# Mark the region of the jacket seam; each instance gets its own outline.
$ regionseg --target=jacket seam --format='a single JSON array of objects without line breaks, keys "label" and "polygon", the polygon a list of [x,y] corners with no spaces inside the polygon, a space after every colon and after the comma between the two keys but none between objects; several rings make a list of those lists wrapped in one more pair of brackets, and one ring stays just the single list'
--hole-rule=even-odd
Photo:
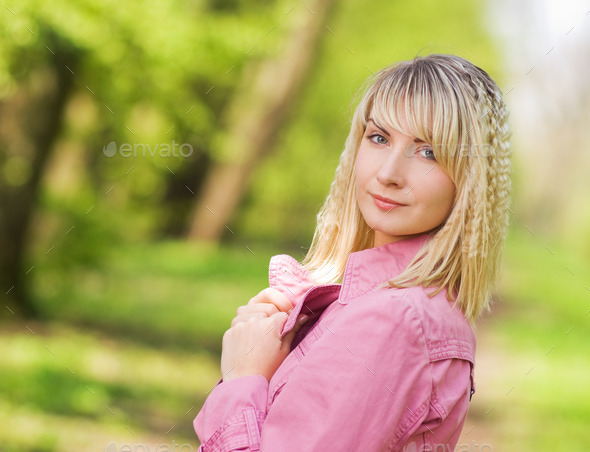
[{"label": "jacket seam", "polygon": [[448,414],[444,408],[440,403],[437,397],[436,396],[431,399],[430,405],[435,412],[436,410],[436,412],[440,418],[442,423],[447,416]]},{"label": "jacket seam", "polygon": [[[289,314],[289,316],[283,327],[281,334],[286,334],[294,328],[297,316],[300,314],[315,316],[317,314],[308,306],[306,306],[306,302],[311,292],[316,291],[315,296],[330,292],[334,287],[338,287],[338,285],[331,284],[329,285],[322,285],[314,286],[307,290],[304,295],[299,298],[293,306]],[[311,314],[301,310],[307,308]]]},{"label": "jacket seam", "polygon": [[425,412],[427,412],[427,408],[430,404],[430,400],[425,400],[419,407],[419,409],[415,409],[415,412],[409,416],[410,424],[405,430],[396,435],[389,446],[387,450],[389,452],[393,451],[399,444],[402,438],[410,431],[415,428],[417,423],[421,422],[421,418],[422,418]]},{"label": "jacket seam", "polygon": [[249,448],[253,451],[257,451],[260,450],[260,430],[258,424],[258,420],[256,414],[256,410],[252,407],[248,407],[242,411],[247,432]]},{"label": "jacket seam", "polygon": [[[281,388],[286,384],[290,377],[291,373],[290,372],[269,389],[269,400],[271,404],[274,403],[274,400]],[[312,330],[311,329],[308,333],[300,342],[289,354],[293,354],[293,359],[297,359],[297,364],[299,364],[305,355],[303,352],[303,347],[306,346],[305,342]]]},{"label": "jacket seam", "polygon": [[287,264],[290,270],[302,279],[306,281],[312,282],[308,270],[303,267],[301,263],[291,256],[287,254],[278,255],[278,262],[274,261],[272,267],[278,272],[280,272],[281,267],[278,266],[281,261],[286,261],[285,264]]},{"label": "jacket seam", "polygon": [[380,282],[375,285],[355,296],[349,299],[347,299],[345,304],[347,304],[371,292],[378,290],[379,286],[384,282]]},{"label": "jacket seam", "polygon": [[[218,450],[221,451],[220,445],[216,444],[226,431],[231,431],[232,428],[241,425],[246,426],[246,431],[242,433],[239,437],[233,437],[229,443],[232,447],[237,446],[243,446],[249,443],[249,439],[247,427],[244,421],[244,416],[243,411],[238,414],[233,416],[225,421],[223,425],[217,429],[211,437],[203,444],[200,446],[205,450],[211,447],[211,452]],[[263,411],[250,407],[255,413],[255,417],[258,422],[263,421],[267,415]]]},{"label": "jacket seam", "polygon": [[473,347],[468,342],[458,339],[444,339],[446,340],[427,341],[427,346],[429,357],[431,362],[454,358],[464,359],[474,364]]},{"label": "jacket seam", "polygon": [[[443,418],[440,411],[437,407],[438,404],[439,406],[438,392],[436,383],[433,377],[432,379],[432,386],[431,392],[430,405],[437,413],[441,418],[442,419]],[[432,362],[428,364],[430,369],[431,374],[433,373],[432,369],[434,365]]]},{"label": "jacket seam", "polygon": [[[434,382],[430,361],[428,361],[428,369],[430,384],[430,388],[428,399],[423,402],[419,407],[420,411],[416,410],[416,413],[412,416],[410,416],[411,424],[405,429],[397,432],[389,449],[387,450],[391,451],[409,431],[415,428],[416,422],[419,422],[430,404]],[[412,303],[407,303],[415,320],[417,321],[420,328],[420,336],[422,340],[422,345],[425,358],[429,360],[429,352],[424,326]]]},{"label": "jacket seam", "polygon": [[[344,300],[348,299],[347,298],[350,291],[351,284],[349,283],[354,267],[354,262],[356,257],[354,253],[349,255],[349,260],[345,268],[345,273],[342,280],[343,284],[341,296],[338,301],[345,305]],[[347,282],[346,287],[344,287],[344,282]]]},{"label": "jacket seam", "polygon": [[[311,292],[315,290],[317,292],[313,295],[316,296],[321,295],[325,293],[328,293],[338,286],[337,284],[329,284],[325,285],[319,285],[311,287],[303,296],[299,301],[306,300]],[[301,310],[305,307],[315,316],[315,312],[310,309],[309,306],[303,306],[306,304],[303,302],[301,305]],[[304,313],[307,314],[309,313]]]},{"label": "jacket seam", "polygon": [[[342,278],[344,283],[345,279],[347,283],[346,286],[346,293],[341,298],[340,302],[343,304],[347,304],[354,300],[363,296],[369,293],[378,289],[380,285],[392,279],[391,276],[384,280],[377,283],[360,293],[351,298],[348,298],[352,284],[349,281],[351,277],[349,273],[352,273],[353,265],[350,265],[349,272],[345,274],[346,279]],[[351,255],[353,258],[354,259],[354,255]],[[401,288],[395,288],[399,290]],[[353,261],[350,263],[354,263],[354,260]]]}]

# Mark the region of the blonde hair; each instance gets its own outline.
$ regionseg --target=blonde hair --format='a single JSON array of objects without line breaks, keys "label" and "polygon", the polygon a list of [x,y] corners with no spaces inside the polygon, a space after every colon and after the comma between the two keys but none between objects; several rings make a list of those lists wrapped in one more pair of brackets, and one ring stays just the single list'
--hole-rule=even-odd
[{"label": "blonde hair", "polygon": [[317,225],[311,246],[303,262],[318,283],[336,282],[341,280],[350,253],[373,247],[374,233],[364,220],[356,201],[355,159],[369,119],[431,144],[437,162],[453,181],[456,187],[454,203],[448,218],[432,232],[432,236],[401,274],[386,283],[391,287],[438,287],[430,295],[434,295],[444,288],[450,301],[454,301],[471,323],[489,306],[492,291],[499,277],[503,244],[507,233],[510,191],[510,150],[507,111],[499,88],[486,72],[463,58],[450,55],[429,55],[386,67],[368,79],[361,88],[363,95],[353,115],[351,126],[329,193],[317,217]]}]

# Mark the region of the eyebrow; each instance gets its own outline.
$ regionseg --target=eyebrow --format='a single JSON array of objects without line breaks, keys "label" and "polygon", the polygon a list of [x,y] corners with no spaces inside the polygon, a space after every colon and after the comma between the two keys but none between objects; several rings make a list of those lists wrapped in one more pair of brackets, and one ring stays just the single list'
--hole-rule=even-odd
[{"label": "eyebrow", "polygon": [[[376,127],[380,129],[383,133],[389,137],[390,137],[390,135],[388,131],[382,127],[377,124],[372,118],[367,119],[367,123],[371,122]],[[424,141],[418,138],[415,138],[414,141],[416,143],[425,143]]]}]

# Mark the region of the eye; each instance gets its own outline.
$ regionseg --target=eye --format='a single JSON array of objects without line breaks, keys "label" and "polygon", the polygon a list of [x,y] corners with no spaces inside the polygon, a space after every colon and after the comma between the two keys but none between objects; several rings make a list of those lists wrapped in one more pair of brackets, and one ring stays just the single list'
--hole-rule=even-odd
[{"label": "eye", "polygon": [[417,151],[421,156],[429,160],[436,160],[432,148],[428,147],[422,147],[417,150]]},{"label": "eye", "polygon": [[374,143],[377,144],[387,144],[387,139],[380,134],[376,133],[369,135],[368,138],[370,140]]}]

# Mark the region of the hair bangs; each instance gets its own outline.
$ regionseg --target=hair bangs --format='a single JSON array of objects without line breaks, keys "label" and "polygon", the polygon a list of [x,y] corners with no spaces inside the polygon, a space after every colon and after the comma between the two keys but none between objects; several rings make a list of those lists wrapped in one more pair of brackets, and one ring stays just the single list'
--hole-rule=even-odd
[{"label": "hair bangs", "polygon": [[365,124],[368,119],[373,119],[376,124],[389,127],[401,133],[413,136],[431,144],[433,137],[432,131],[428,124],[432,113],[429,108],[430,100],[420,90],[412,73],[408,71],[401,71],[391,73],[378,80],[374,94],[365,113]]},{"label": "hair bangs", "polygon": [[455,173],[455,153],[459,152],[460,145],[465,144],[468,139],[465,127],[468,114],[460,108],[461,103],[453,86],[454,82],[423,60],[415,60],[399,65],[396,71],[387,70],[379,73],[364,112],[364,124],[371,118],[378,126],[387,126],[401,133],[413,136],[431,145],[436,159],[450,173]]}]

